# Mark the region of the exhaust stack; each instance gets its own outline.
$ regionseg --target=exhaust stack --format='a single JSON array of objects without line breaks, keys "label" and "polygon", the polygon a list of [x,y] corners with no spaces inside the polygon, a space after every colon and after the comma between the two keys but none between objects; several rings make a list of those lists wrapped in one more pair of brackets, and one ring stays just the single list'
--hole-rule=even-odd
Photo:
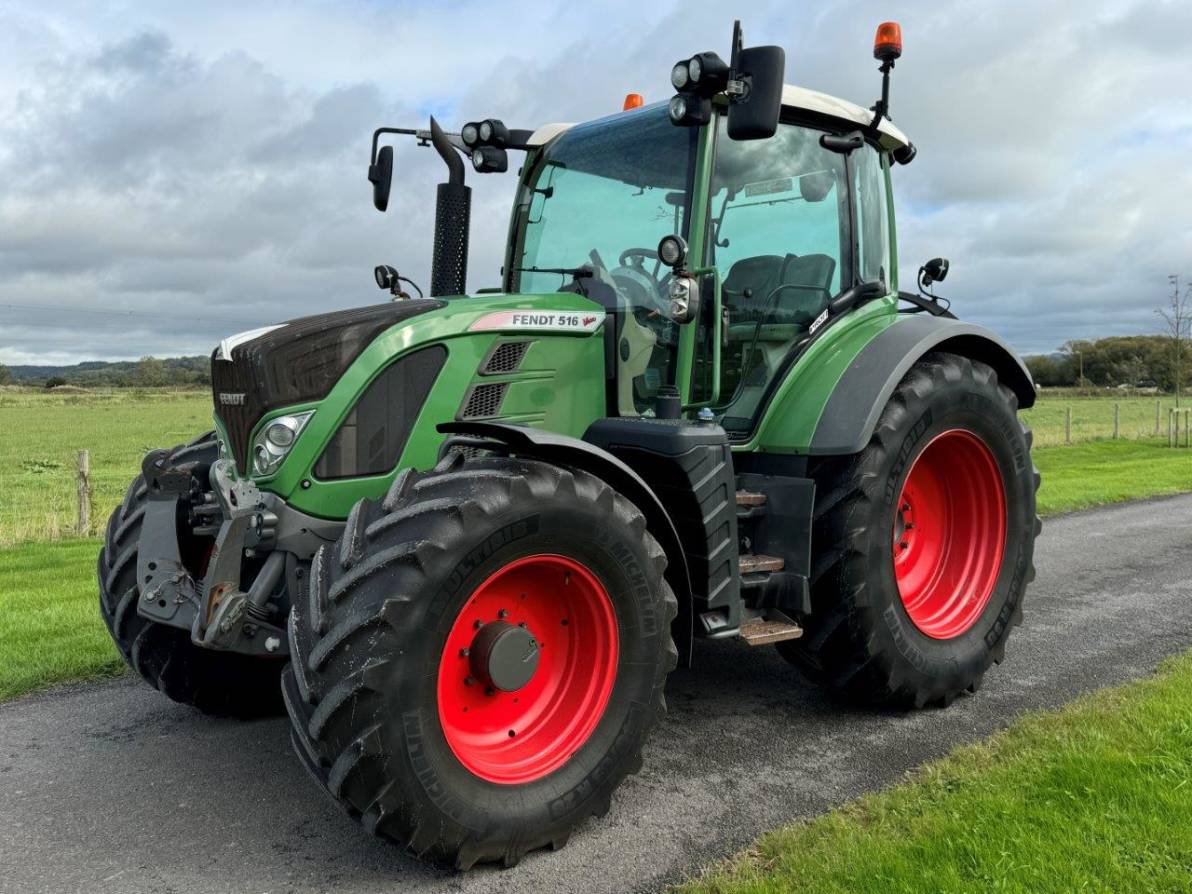
[{"label": "exhaust stack", "polygon": [[465,165],[459,155],[432,115],[430,120],[431,138],[434,147],[443,159],[449,170],[448,181],[437,186],[437,194],[430,292],[431,296],[460,295],[466,291],[467,258],[470,221],[471,189],[464,184]]}]

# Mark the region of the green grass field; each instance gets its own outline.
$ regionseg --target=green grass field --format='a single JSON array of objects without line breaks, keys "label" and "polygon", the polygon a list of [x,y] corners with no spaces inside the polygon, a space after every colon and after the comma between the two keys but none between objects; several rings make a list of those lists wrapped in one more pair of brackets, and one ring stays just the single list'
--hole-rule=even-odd
[{"label": "green grass field", "polygon": [[0,388],[0,545],[53,539],[72,535],[77,514],[75,474],[78,450],[90,450],[93,494],[92,524],[100,532],[111,510],[123,499],[126,488],[139,469],[140,459],[148,449],[182,443],[211,428],[211,393],[204,391],[177,392],[128,390],[64,394]]},{"label": "green grass field", "polygon": [[52,683],[123,672],[124,666],[98,614],[95,568],[100,542],[92,539],[25,545],[0,550],[0,702]]},{"label": "green grass field", "polygon": [[682,894],[775,894],[789,892],[828,894],[972,892],[1021,892],[1025,894],[1066,894],[1070,892],[1187,892],[1192,889],[1192,653],[1167,662],[1154,678],[1120,688],[1097,692],[1059,711],[1027,717],[985,743],[962,748],[916,773],[910,782],[865,797],[825,816],[767,834],[748,852],[679,889]]},{"label": "green grass field", "polygon": [[[182,442],[211,427],[210,395],[205,391],[174,392],[129,390],[62,393],[0,387],[0,546],[74,536],[76,513],[75,463],[80,448],[91,451],[93,494],[92,531],[100,532],[109,512],[119,503],[146,450]],[[1162,399],[1161,416],[1162,438],[1153,439],[1155,398],[1106,396],[1086,397],[1063,394],[1043,397],[1037,406],[1022,414],[1035,433],[1035,445],[1040,448],[1063,444],[1065,408],[1073,408],[1073,441],[1084,442],[1112,436],[1114,403],[1121,404],[1121,442],[1136,440],[1131,449],[1104,451],[1093,444],[1074,448],[1079,452],[1061,461],[1050,450],[1038,449],[1037,461],[1046,476],[1043,502],[1058,511],[1100,503],[1192,488],[1183,469],[1192,465],[1192,451],[1164,450],[1169,398]],[[1074,496],[1068,491],[1074,486],[1086,492]]]}]

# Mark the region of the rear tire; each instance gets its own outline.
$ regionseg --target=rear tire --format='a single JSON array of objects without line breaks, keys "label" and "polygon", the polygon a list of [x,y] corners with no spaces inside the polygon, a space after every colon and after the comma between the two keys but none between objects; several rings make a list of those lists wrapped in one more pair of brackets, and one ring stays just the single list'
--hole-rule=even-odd
[{"label": "rear tire", "polygon": [[[155,623],[137,614],[139,589],[136,577],[139,541],[148,488],[140,474],[130,485],[123,503],[111,515],[97,565],[100,613],[122,657],[145,681],[176,702],[193,706],[204,713],[248,718],[281,712],[280,673],[285,662],[202,649],[192,643],[188,631]],[[218,448],[212,431],[186,445],[177,446],[171,453],[170,462],[197,461],[214,462]],[[184,559],[201,551],[203,543],[183,543]]]},{"label": "rear tire", "polygon": [[[608,811],[612,793],[626,775],[640,769],[643,741],[665,710],[663,687],[678,658],[669,629],[678,604],[664,580],[665,556],[636,507],[594,476],[527,459],[493,458],[466,461],[454,453],[430,474],[402,472],[383,501],[361,501],[353,510],[337,546],[321,548],[312,565],[309,604],[295,604],[290,619],[291,664],[283,676],[295,750],[315,779],[371,832],[398,843],[420,858],[462,869],[487,860],[512,865],[531,849],[562,846],[577,823]],[[501,687],[472,667],[477,654],[490,654],[479,630],[509,633],[522,644],[504,670],[518,677],[520,662],[541,651],[528,676]]]},{"label": "rear tire", "polygon": [[[801,639],[778,644],[779,651],[812,679],[853,700],[902,708],[947,705],[962,692],[976,691],[990,665],[1001,662],[1011,628],[1021,622],[1025,587],[1034,577],[1033,546],[1041,525],[1036,513],[1037,473],[1030,459],[1031,434],[1017,418],[1017,398],[988,365],[948,353],[935,353],[914,364],[891,397],[866,448],[858,455],[823,459],[811,469],[817,488],[812,537],[812,612]],[[908,497],[920,485],[916,508]]]}]

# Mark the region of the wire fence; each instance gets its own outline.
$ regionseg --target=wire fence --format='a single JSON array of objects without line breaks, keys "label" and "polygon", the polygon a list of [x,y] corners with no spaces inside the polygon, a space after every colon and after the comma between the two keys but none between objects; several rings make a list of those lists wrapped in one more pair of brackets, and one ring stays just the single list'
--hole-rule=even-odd
[{"label": "wire fence", "polygon": [[1182,448],[1190,446],[1192,435],[1192,407],[1185,398],[1177,408],[1174,396],[1162,397],[1153,396],[1119,397],[1101,395],[1088,397],[1044,396],[1031,409],[1023,411],[1021,415],[1033,431],[1035,446],[1059,446],[1098,440],[1114,439],[1155,441]]}]

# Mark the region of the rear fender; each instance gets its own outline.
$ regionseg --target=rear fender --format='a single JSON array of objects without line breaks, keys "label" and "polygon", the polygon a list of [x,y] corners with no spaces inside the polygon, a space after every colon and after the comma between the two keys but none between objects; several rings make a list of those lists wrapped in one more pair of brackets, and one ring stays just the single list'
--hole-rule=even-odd
[{"label": "rear fender", "polygon": [[985,363],[994,369],[1000,381],[1015,392],[1021,410],[1035,403],[1036,391],[1029,371],[1009,346],[995,334],[979,326],[949,318],[923,314],[912,316],[881,331],[857,355],[836,384],[818,421],[808,452],[813,455],[846,455],[860,452],[871,438],[884,407],[901,380],[914,364],[932,351],[945,351]]},{"label": "rear fender", "polygon": [[474,422],[452,422],[439,425],[438,431],[450,435],[460,435],[502,443],[515,455],[534,458],[555,464],[577,468],[598,477],[634,503],[645,515],[648,529],[665,551],[667,559],[666,579],[678,598],[679,612],[671,626],[681,665],[689,666],[691,662],[693,621],[690,574],[682,544],[670,515],[649,485],[628,465],[608,451],[580,439],[534,428],[504,423]]}]

